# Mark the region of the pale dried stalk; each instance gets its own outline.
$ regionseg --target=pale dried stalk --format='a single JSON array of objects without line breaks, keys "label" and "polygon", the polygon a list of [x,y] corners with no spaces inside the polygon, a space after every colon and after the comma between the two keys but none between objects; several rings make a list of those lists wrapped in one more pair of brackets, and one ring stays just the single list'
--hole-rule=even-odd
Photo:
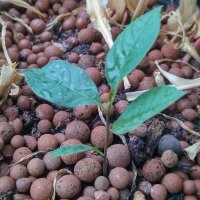
[{"label": "pale dried stalk", "polygon": [[182,128],[191,134],[195,136],[196,136],[200,137],[200,133],[197,132],[191,129],[187,126],[180,120],[174,117],[169,116],[165,114],[160,113],[160,115],[161,115],[168,119],[176,121],[181,127]]},{"label": "pale dried stalk", "polygon": [[195,87],[200,87],[200,78],[192,79],[187,79],[181,78],[175,75],[164,70],[160,67],[159,63],[163,62],[163,60],[159,60],[155,61],[155,63],[157,67],[164,76],[168,79],[170,83],[176,86],[184,86],[193,85]]},{"label": "pale dried stalk", "polygon": [[187,147],[184,151],[186,152],[188,157],[189,157],[193,162],[195,158],[200,151],[200,142],[197,142],[191,146]]},{"label": "pale dried stalk", "polygon": [[[94,27],[95,28],[102,34],[105,40],[110,48],[113,46],[112,34],[111,33],[111,28],[108,21],[106,14],[106,10],[105,9],[99,0],[95,0],[91,1],[90,0],[86,0],[87,6],[87,12],[90,16],[90,19]],[[127,76],[123,78],[124,84],[125,89],[127,89],[131,87],[130,83],[129,82]]]},{"label": "pale dried stalk", "polygon": [[59,22],[64,18],[69,16],[76,15],[81,12],[85,11],[85,8],[83,7],[79,7],[81,8],[77,8],[75,9],[71,12],[64,13],[59,15],[52,21],[48,23],[46,27],[48,27],[45,29],[50,30]]},{"label": "pale dried stalk", "polygon": [[[147,7],[150,1],[151,0],[139,0],[135,9],[133,13],[132,14],[132,20],[131,18],[132,21],[139,17],[143,14]],[[126,0],[129,1],[131,0]]]},{"label": "pale dried stalk", "polygon": [[51,200],[55,200],[56,196],[56,184],[58,179],[62,176],[66,174],[74,175],[73,174],[73,173],[67,169],[61,169],[60,171],[59,169],[57,176],[54,178],[53,183],[53,194]]},{"label": "pale dried stalk", "polygon": [[19,22],[19,23],[25,27],[29,33],[33,34],[32,28],[25,23],[22,19],[17,17],[17,16],[12,15],[6,12],[1,12],[2,14],[7,16],[15,21]]},{"label": "pale dried stalk", "polygon": [[41,17],[45,17],[46,16],[33,6],[30,5],[26,2],[22,0],[0,0],[0,2],[10,3],[14,5],[28,9],[35,13],[39,16]]},{"label": "pale dried stalk", "polygon": [[35,156],[40,153],[45,153],[48,151],[38,151],[33,153],[32,153],[25,156],[18,161],[10,165],[10,167],[7,171],[5,175],[9,175],[8,174],[13,167],[18,164],[24,161],[33,157],[34,156]]}]

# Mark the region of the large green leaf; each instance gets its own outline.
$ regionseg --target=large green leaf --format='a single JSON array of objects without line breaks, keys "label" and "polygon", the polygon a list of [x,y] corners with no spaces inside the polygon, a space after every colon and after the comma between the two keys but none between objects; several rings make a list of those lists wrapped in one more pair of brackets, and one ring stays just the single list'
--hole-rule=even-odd
[{"label": "large green leaf", "polygon": [[126,75],[127,75],[139,64],[146,54],[150,49],[154,43],[159,33],[160,27],[160,17],[161,7],[158,7],[145,14],[131,23],[131,24],[127,26],[123,32],[121,33],[108,53],[106,60],[106,76],[107,80],[113,91],[113,92],[117,92],[118,85]]},{"label": "large green leaf", "polygon": [[81,144],[71,144],[63,146],[62,146],[58,148],[51,152],[51,155],[52,157],[61,156],[72,154],[83,152],[85,152],[93,149],[93,147],[87,145]]},{"label": "large green leaf", "polygon": [[56,60],[49,63],[45,66],[40,69],[22,69],[21,71],[23,72],[27,82],[35,94],[42,98],[60,106],[69,107],[74,107],[87,105],[94,104],[100,104],[100,100],[98,92],[96,86],[85,72],[84,70],[78,67],[73,65],[66,61]]},{"label": "large green leaf", "polygon": [[159,86],[161,87],[156,87],[150,90],[139,97],[136,100],[129,104],[125,110],[117,120],[113,123],[112,130],[115,133],[119,134],[123,134],[135,128],[139,125],[157,114],[162,111],[180,98],[187,93],[178,90],[174,87],[168,86]]}]

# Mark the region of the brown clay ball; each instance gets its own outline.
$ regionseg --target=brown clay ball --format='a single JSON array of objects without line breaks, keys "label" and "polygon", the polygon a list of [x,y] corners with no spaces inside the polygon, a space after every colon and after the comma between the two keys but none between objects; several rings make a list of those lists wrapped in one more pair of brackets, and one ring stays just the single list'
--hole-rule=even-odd
[{"label": "brown clay ball", "polygon": [[90,136],[90,130],[87,124],[82,121],[78,121],[76,120],[68,124],[65,131],[66,139],[76,139],[81,141],[82,142],[87,142],[89,140]]},{"label": "brown clay ball", "polygon": [[198,115],[196,111],[192,109],[186,109],[184,110],[183,110],[181,114],[182,114],[183,118],[189,121],[194,121],[197,117]]},{"label": "brown clay ball", "polygon": [[70,17],[66,19],[63,23],[62,27],[64,31],[67,31],[71,29],[75,29],[76,25],[76,17],[74,16],[70,16]]},{"label": "brown clay ball", "polygon": [[153,200],[166,200],[167,198],[167,191],[165,187],[166,186],[164,186],[160,184],[155,184],[151,189],[151,196]]},{"label": "brown clay ball", "polygon": [[161,49],[161,51],[164,57],[166,58],[175,60],[179,58],[180,56],[180,49],[175,48],[175,44],[169,43],[165,44],[164,44]]},{"label": "brown clay ball", "polygon": [[192,108],[193,106],[192,101],[191,100],[187,98],[184,98],[180,100],[177,102],[177,109],[180,113],[181,112],[186,109]]},{"label": "brown clay ball", "polygon": [[22,164],[18,164],[14,166],[13,166],[10,171],[10,175],[14,180],[18,180],[18,179],[26,177],[28,174],[27,168],[23,165]]},{"label": "brown clay ball", "polygon": [[97,68],[93,67],[90,67],[85,70],[85,71],[91,79],[96,85],[99,85],[101,81],[102,77],[100,72]]},{"label": "brown clay ball", "polygon": [[31,186],[30,193],[33,200],[46,200],[51,198],[53,194],[53,186],[52,182],[45,178],[38,178],[40,179],[36,179]]},{"label": "brown clay ball", "polygon": [[[26,156],[32,154],[32,152],[29,148],[25,147],[21,147],[17,149],[16,149],[14,153],[13,154],[13,161],[14,163],[17,162]],[[20,163],[26,165],[29,161],[31,159],[27,159],[22,162]]]},{"label": "brown clay ball", "polygon": [[198,200],[195,196],[189,195],[188,195],[184,197],[184,200]]},{"label": "brown clay ball", "polygon": [[35,4],[35,7],[39,9],[37,10],[40,10],[42,12],[47,12],[49,8],[50,4],[49,0],[37,0]]},{"label": "brown clay ball", "polygon": [[19,135],[15,135],[11,140],[11,144],[15,149],[16,147],[16,149],[24,146],[25,144],[25,140],[23,136]]},{"label": "brown clay ball", "polygon": [[39,19],[35,19],[31,21],[30,26],[32,29],[34,34],[39,34],[43,32],[45,30],[46,26],[45,22],[43,20]]},{"label": "brown clay ball", "polygon": [[177,174],[173,173],[169,173],[165,175],[162,180],[162,185],[164,185],[169,193],[174,194],[181,192],[183,188],[183,184],[182,180]]},{"label": "brown clay ball", "polygon": [[20,134],[23,128],[23,123],[22,119],[18,118],[14,119],[16,120],[10,121],[9,120],[9,124],[12,126],[15,133],[16,134]]},{"label": "brown clay ball", "polygon": [[15,187],[15,183],[13,179],[11,177],[7,176],[4,176],[0,177],[0,193],[5,193],[9,191],[10,190],[14,189]]},{"label": "brown clay ball", "polygon": [[112,200],[118,200],[119,198],[119,191],[115,188],[114,187],[110,187],[107,191],[110,195]]},{"label": "brown clay ball", "polygon": [[165,167],[170,168],[172,168],[176,166],[178,162],[178,157],[176,153],[173,152],[175,151],[170,150],[166,150],[162,155],[161,160]]},{"label": "brown clay ball", "polygon": [[51,149],[51,150],[55,149],[58,145],[57,139],[56,139],[54,135],[50,134],[45,134],[41,136],[38,140],[38,150],[41,151],[46,151]]},{"label": "brown clay ball", "polygon": [[5,144],[3,150],[2,151],[2,155],[4,159],[11,159],[15,150],[15,148],[14,148],[9,144]]},{"label": "brown clay ball", "polygon": [[200,179],[200,166],[196,165],[190,168],[190,171],[191,169],[190,175],[193,177],[191,178]]},{"label": "brown clay ball", "polygon": [[115,145],[111,145],[107,150],[107,158],[110,166],[115,167],[124,167],[124,168],[128,166],[131,160],[131,157],[128,147],[124,146],[126,145],[118,144],[113,144]]},{"label": "brown clay ball", "polygon": [[104,176],[101,176],[97,177],[94,183],[94,185],[96,189],[97,190],[101,190],[105,191],[109,188],[110,184],[108,179]]},{"label": "brown clay ball", "polygon": [[78,39],[79,43],[83,44],[84,43],[92,43],[95,39],[95,31],[90,28],[84,28],[86,29],[81,29],[79,33],[78,34]]},{"label": "brown clay ball", "polygon": [[110,194],[109,193],[102,190],[98,190],[100,191],[96,191],[94,194],[95,200],[110,200]]},{"label": "brown clay ball", "polygon": [[115,105],[115,108],[117,112],[117,113],[122,114],[120,113],[124,112],[125,109],[128,105],[128,101],[124,100],[122,100],[118,101]]},{"label": "brown clay ball", "polygon": [[92,114],[92,110],[90,106],[80,106],[82,107],[77,107],[73,109],[73,112],[76,118],[77,117],[78,119],[85,120],[86,120],[90,118]]},{"label": "brown clay ball", "polygon": [[76,28],[80,30],[86,28],[88,24],[88,18],[85,16],[79,16],[76,21]]},{"label": "brown clay ball", "polygon": [[86,69],[91,67],[95,67],[95,64],[94,57],[90,55],[85,55],[81,56],[78,62],[78,66],[79,66],[85,70]]},{"label": "brown clay ball", "polygon": [[95,160],[91,158],[85,158],[77,162],[74,168],[74,172],[75,176],[79,178],[81,181],[88,182],[92,182],[100,175],[102,170],[101,166],[98,161]]},{"label": "brown clay ball", "polygon": [[[98,126],[96,127],[92,130],[90,139],[93,146],[95,146],[99,148],[104,148],[104,146],[106,138],[107,133],[106,132],[106,126]],[[110,146],[112,144],[113,140],[113,135],[111,132],[109,135],[108,142],[108,146]]]},{"label": "brown clay ball", "polygon": [[163,59],[163,55],[162,55],[161,51],[160,51],[156,49],[155,49],[151,51],[150,51],[148,55],[148,59],[151,61],[154,61]]},{"label": "brown clay ball", "polygon": [[31,159],[27,165],[27,167],[28,171],[31,176],[37,177],[41,176],[44,172],[45,168],[45,164],[44,164],[43,160],[42,160],[38,158],[34,158],[32,159]]},{"label": "brown clay ball", "polygon": [[43,119],[51,120],[53,117],[54,111],[52,107],[53,106],[51,106],[47,104],[43,104],[39,105],[36,109],[36,117],[37,117],[42,120]]},{"label": "brown clay ball", "polygon": [[54,45],[48,45],[50,46],[46,47],[44,52],[46,57],[49,59],[52,57],[60,57],[58,58],[62,57],[62,52],[59,48]]},{"label": "brown clay ball", "polygon": [[144,164],[142,170],[143,175],[145,179],[151,182],[155,182],[161,180],[162,178],[165,174],[165,168],[160,160],[156,159],[149,159],[151,160],[147,160]]},{"label": "brown clay ball", "polygon": [[151,191],[152,185],[150,182],[146,181],[141,181],[138,186],[138,188],[141,192],[142,190],[142,193],[146,194],[144,195],[149,195]]},{"label": "brown clay ball", "polygon": [[194,181],[190,180],[185,180],[183,183],[183,191],[186,195],[190,195],[195,194],[196,190],[196,185]]},{"label": "brown clay ball", "polygon": [[140,137],[143,138],[147,135],[148,129],[147,127],[144,123],[140,125],[134,129],[130,131],[129,132],[129,137],[134,136]]},{"label": "brown clay ball", "polygon": [[60,111],[56,113],[53,118],[53,122],[54,126],[59,127],[66,125],[66,123],[69,118],[69,113],[65,111]]},{"label": "brown clay ball", "polygon": [[56,184],[56,192],[59,197],[64,198],[72,198],[76,196],[80,193],[81,189],[81,183],[79,179],[73,175],[66,175],[64,176],[59,179],[58,180]]},{"label": "brown clay ball", "polygon": [[48,154],[47,152],[43,158],[43,161],[47,170],[51,171],[56,170],[60,167],[61,163],[61,158],[59,157],[53,157],[51,156],[51,152],[48,152]]},{"label": "brown clay ball", "polygon": [[21,178],[17,180],[16,183],[16,187],[18,191],[22,193],[26,193],[29,192],[32,182],[30,178]]},{"label": "brown clay ball", "polygon": [[112,186],[118,189],[123,189],[127,187],[129,183],[129,173],[125,168],[119,167],[115,167],[117,168],[112,169],[109,174],[109,179]]},{"label": "brown clay ball", "polygon": [[36,138],[34,136],[26,135],[24,137],[26,146],[31,150],[32,150],[32,151],[36,149],[37,145],[38,145],[37,142]]},{"label": "brown clay ball", "polygon": [[20,109],[25,110],[29,110],[31,106],[31,102],[29,98],[26,96],[22,95],[18,98],[17,103],[17,105]]},{"label": "brown clay ball", "polygon": [[9,123],[5,122],[0,122],[0,137],[5,141],[3,142],[8,142],[14,135],[15,134],[13,128]]},{"label": "brown clay ball", "polygon": [[42,134],[46,134],[51,132],[51,130],[52,126],[50,121],[45,119],[41,120],[40,120],[37,125],[37,127],[38,131]]},{"label": "brown clay ball", "polygon": [[101,52],[102,50],[102,45],[99,43],[93,42],[90,48],[90,50],[93,54],[97,54]]},{"label": "brown clay ball", "polygon": [[96,191],[95,187],[91,186],[86,186],[83,190],[83,196],[85,197],[89,197],[94,198],[94,194]]},{"label": "brown clay ball", "polygon": [[[68,165],[72,165],[75,164],[85,156],[85,153],[83,152],[79,153],[77,153],[69,155],[61,156],[62,161],[66,164]],[[82,144],[79,140],[75,139],[69,139],[65,141],[64,141],[61,146],[66,146],[72,144]]]},{"label": "brown clay ball", "polygon": [[53,136],[55,136],[57,140],[59,145],[61,145],[66,139],[65,135],[62,133],[57,133]]},{"label": "brown clay ball", "polygon": [[4,142],[3,138],[0,138],[0,152],[2,150],[4,146]]}]

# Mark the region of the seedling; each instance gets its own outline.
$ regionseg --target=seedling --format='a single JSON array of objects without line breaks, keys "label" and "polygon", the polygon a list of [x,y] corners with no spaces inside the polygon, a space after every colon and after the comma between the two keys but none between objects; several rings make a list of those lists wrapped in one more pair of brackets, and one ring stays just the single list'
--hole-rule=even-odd
[{"label": "seedling", "polygon": [[[126,29],[121,33],[108,53],[105,64],[105,68],[106,78],[110,87],[110,96],[108,102],[108,107],[103,109],[105,112],[107,132],[107,140],[105,141],[103,171],[105,176],[107,173],[107,142],[110,132],[117,134],[124,134],[133,129],[145,121],[156,115],[176,101],[186,93],[175,89],[175,87],[165,86],[156,87],[145,93],[128,105],[124,112],[121,115],[111,126],[110,121],[110,110],[115,98],[119,84],[141,61],[146,54],[151,48],[159,33],[160,27],[160,17],[161,7],[157,7],[139,18],[126,27]],[[58,60],[49,63],[41,69],[23,69],[22,72],[24,73],[26,80],[35,94],[57,105],[67,107],[75,107],[95,104],[103,108],[96,86],[88,76],[84,70],[65,61]],[[96,147],[92,147],[78,144],[79,145],[71,145],[60,147],[52,152],[52,156],[57,156],[76,153],[91,150],[99,151]]]}]

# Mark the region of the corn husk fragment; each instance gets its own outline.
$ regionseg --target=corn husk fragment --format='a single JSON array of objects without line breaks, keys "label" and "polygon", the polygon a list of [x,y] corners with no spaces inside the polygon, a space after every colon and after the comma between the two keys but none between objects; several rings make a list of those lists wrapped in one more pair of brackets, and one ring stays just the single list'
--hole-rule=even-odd
[{"label": "corn husk fragment", "polygon": [[[0,23],[2,26],[1,34],[2,42],[2,47],[6,60],[7,61],[0,61],[0,107],[6,99],[9,94],[9,93],[12,95],[16,95],[19,90],[18,86],[15,84],[18,83],[22,78],[22,76],[21,75],[17,73],[17,68],[16,70],[17,63],[12,63],[7,51],[5,42],[6,30],[6,24],[2,19],[0,16]],[[13,87],[12,91],[11,89]],[[10,89],[11,91],[11,93],[10,93]]]},{"label": "corn husk fragment", "polygon": [[112,45],[113,46],[112,34],[111,33],[111,28],[110,26],[107,18],[105,9],[101,3],[100,0],[96,0],[90,1],[92,0],[86,0],[87,11],[88,15],[89,13],[90,19],[95,29],[97,29],[103,36],[105,40],[111,49]]},{"label": "corn husk fragment", "polygon": [[191,90],[191,88],[200,87],[200,78],[192,79],[187,79],[181,78],[175,75],[164,70],[160,67],[159,62],[160,62],[162,61],[157,61],[155,62],[157,67],[161,73],[162,73],[165,78],[167,78],[170,83],[176,86],[186,87],[188,86],[189,88],[189,85]]},{"label": "corn husk fragment", "polygon": [[139,17],[143,14],[147,7],[150,1],[151,0],[126,0],[127,6],[128,8],[131,12],[132,17],[131,19],[132,21]]},{"label": "corn husk fragment", "polygon": [[[113,11],[114,11],[114,15],[112,16],[112,20],[113,20],[120,23],[121,22],[122,22],[126,7],[126,3],[125,0],[109,0],[109,2],[107,6],[107,7]],[[87,0],[89,1],[91,0]]]},{"label": "corn husk fragment", "polygon": [[189,160],[190,158],[193,162],[195,158],[200,151],[200,142],[197,142],[191,146],[188,147],[184,150],[189,158]]},{"label": "corn husk fragment", "polygon": [[189,41],[189,40],[186,36],[181,49],[183,50],[181,51],[184,51],[190,54],[194,59],[200,63],[200,57],[197,51],[192,45]]},{"label": "corn husk fragment", "polygon": [[30,10],[35,13],[39,16],[41,17],[45,17],[45,14],[42,13],[37,9],[33,6],[30,5],[26,2],[22,0],[0,0],[0,2],[9,3],[19,7],[25,8]]},{"label": "corn husk fragment", "polygon": [[183,24],[183,28],[186,30],[192,27],[196,21],[199,17],[200,14],[199,9],[197,6],[197,0],[189,0],[191,1],[185,0],[180,0],[179,5],[175,12],[175,15],[171,15],[168,20],[168,26],[170,31],[176,31],[180,29],[179,24],[177,20],[178,19]]}]

